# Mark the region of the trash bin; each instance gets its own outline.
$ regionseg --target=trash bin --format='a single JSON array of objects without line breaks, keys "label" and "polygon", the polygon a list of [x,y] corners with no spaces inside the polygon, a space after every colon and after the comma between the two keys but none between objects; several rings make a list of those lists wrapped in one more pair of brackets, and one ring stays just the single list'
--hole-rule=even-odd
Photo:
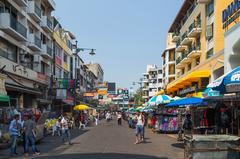
[{"label": "trash bin", "polygon": [[184,157],[184,159],[240,159],[240,137],[228,135],[193,135],[191,136],[186,136],[184,140],[185,144]]}]

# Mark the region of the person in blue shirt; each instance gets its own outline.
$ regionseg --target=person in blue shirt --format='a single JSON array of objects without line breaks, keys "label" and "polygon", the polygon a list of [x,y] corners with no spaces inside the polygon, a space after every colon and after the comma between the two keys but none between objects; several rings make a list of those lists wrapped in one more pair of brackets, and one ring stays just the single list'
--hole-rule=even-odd
[{"label": "person in blue shirt", "polygon": [[9,130],[11,137],[11,156],[13,156],[17,155],[16,148],[17,150],[17,138],[19,137],[20,131],[21,126],[20,126],[19,122],[19,118],[20,118],[19,114],[15,114],[14,117],[15,118],[11,121],[10,125]]}]

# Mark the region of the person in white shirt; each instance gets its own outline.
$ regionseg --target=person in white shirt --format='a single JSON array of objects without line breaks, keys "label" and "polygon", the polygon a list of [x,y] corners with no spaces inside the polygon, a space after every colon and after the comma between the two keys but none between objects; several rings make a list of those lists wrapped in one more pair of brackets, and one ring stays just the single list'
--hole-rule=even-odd
[{"label": "person in white shirt", "polygon": [[107,112],[106,117],[107,122],[109,122],[111,120],[111,116],[110,112]]},{"label": "person in white shirt", "polygon": [[139,144],[140,142],[143,138],[144,129],[144,125],[145,119],[143,114],[139,112],[138,111],[135,117],[136,123],[137,121],[136,128],[136,140],[135,144]]},{"label": "person in white shirt", "polygon": [[122,123],[122,116],[121,112],[118,112],[117,115],[118,125],[121,125]]},{"label": "person in white shirt", "polygon": [[66,119],[66,114],[62,117],[61,122],[62,136],[62,142],[65,142],[65,138],[67,138],[70,146],[71,145],[72,145],[71,141],[70,132],[68,125],[67,118]]}]

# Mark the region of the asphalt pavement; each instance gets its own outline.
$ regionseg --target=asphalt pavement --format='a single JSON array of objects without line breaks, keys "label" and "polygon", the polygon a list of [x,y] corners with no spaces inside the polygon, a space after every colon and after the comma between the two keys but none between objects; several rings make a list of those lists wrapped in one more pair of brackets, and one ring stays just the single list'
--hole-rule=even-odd
[{"label": "asphalt pavement", "polygon": [[[45,138],[42,142],[37,145],[41,152],[41,155],[36,157],[30,156],[30,158],[43,159],[183,159],[183,145],[167,135],[163,134],[154,134],[147,130],[146,133],[146,142],[141,144],[136,145],[134,144],[135,140],[134,129],[129,129],[125,122],[123,126],[118,126],[116,119],[108,123],[103,119],[98,126],[87,128],[84,130],[72,130],[72,139],[73,145],[68,145],[68,143],[61,143],[61,138],[56,136],[55,137],[49,136]],[[9,150],[0,150],[0,159],[9,159]],[[23,159],[23,148],[19,146],[18,151],[19,155],[18,159]]]}]

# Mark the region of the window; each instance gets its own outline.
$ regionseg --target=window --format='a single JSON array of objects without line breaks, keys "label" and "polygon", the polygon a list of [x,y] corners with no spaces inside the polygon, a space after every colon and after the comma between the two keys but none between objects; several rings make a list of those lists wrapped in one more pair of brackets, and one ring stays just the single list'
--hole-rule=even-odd
[{"label": "window", "polygon": [[45,35],[42,33],[41,34],[41,40],[43,44],[46,44],[47,43],[47,39]]},{"label": "window", "polygon": [[5,11],[4,7],[5,9],[4,4],[4,3],[0,2],[0,13],[4,13],[4,9]]},{"label": "window", "polygon": [[182,75],[185,74],[185,69],[183,67],[182,71]]},{"label": "window", "polygon": [[42,60],[41,62],[41,73],[44,74],[46,73],[45,64]]},{"label": "window", "polygon": [[188,64],[188,70],[191,70],[191,64],[192,63]]},{"label": "window", "polygon": [[65,52],[64,54],[64,62],[67,63],[68,59],[67,61],[68,58]]},{"label": "window", "polygon": [[60,57],[61,58],[62,57],[61,53],[61,49],[58,44],[55,44],[55,50],[56,56]]},{"label": "window", "polygon": [[200,57],[196,58],[196,65],[199,65],[200,63]]},{"label": "window", "polygon": [[7,41],[1,38],[0,39],[0,56],[4,57],[14,62],[17,62],[17,47],[14,45],[13,45]]},{"label": "window", "polygon": [[209,42],[213,37],[214,31],[214,24],[213,23],[207,26],[207,28],[206,37]]},{"label": "window", "polygon": [[211,48],[207,53],[207,58],[206,56],[207,59],[213,56],[213,48]]},{"label": "window", "polygon": [[212,1],[207,5],[207,16],[209,17],[213,14],[214,10],[214,0],[210,0]]}]

